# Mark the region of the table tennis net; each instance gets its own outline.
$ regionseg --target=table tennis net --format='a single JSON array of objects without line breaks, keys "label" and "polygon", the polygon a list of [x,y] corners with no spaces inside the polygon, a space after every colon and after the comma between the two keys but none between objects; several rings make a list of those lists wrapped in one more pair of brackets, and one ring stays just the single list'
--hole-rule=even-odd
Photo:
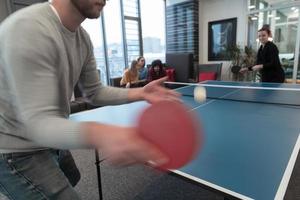
[{"label": "table tennis net", "polygon": [[206,90],[207,101],[213,99],[218,100],[223,100],[245,102],[253,103],[274,104],[290,106],[300,106],[300,88],[286,88],[288,87],[281,88],[272,86],[272,87],[243,86],[233,85],[220,85],[200,84],[169,84],[169,86],[172,85],[173,88],[177,88],[176,90],[181,93],[183,97],[190,97],[194,98],[194,88],[198,86],[203,86]]}]

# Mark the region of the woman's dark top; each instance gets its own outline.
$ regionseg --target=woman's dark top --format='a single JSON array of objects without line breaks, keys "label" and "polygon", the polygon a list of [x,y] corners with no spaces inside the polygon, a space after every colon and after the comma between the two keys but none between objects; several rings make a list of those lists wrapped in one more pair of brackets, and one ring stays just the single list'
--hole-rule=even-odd
[{"label": "woman's dark top", "polygon": [[262,82],[272,82],[283,83],[285,79],[285,76],[284,71],[281,66],[281,64],[279,58],[279,52],[277,46],[272,42],[267,42],[264,46],[264,48],[262,44],[258,50],[256,64],[261,64],[264,66],[263,67],[260,72],[261,72],[262,78]]},{"label": "woman's dark top", "polygon": [[148,80],[149,82],[155,80],[157,80],[158,79],[166,76],[166,72],[164,68],[162,67],[159,68],[161,69],[157,72],[155,72],[154,67],[152,67],[149,69],[148,76]]}]

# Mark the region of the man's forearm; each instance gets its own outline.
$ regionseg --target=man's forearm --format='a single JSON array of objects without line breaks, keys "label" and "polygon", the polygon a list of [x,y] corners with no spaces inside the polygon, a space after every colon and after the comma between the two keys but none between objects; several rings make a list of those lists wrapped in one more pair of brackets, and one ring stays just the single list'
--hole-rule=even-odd
[{"label": "man's forearm", "polygon": [[133,88],[129,90],[128,91],[128,99],[129,101],[133,101],[144,100],[144,89],[142,88]]},{"label": "man's forearm", "polygon": [[83,138],[84,138],[86,143],[95,148],[100,148],[105,145],[106,141],[106,137],[112,136],[112,134],[116,134],[123,131],[124,130],[120,127],[112,125],[104,124],[93,122],[84,122],[80,124],[81,134],[83,134]]}]

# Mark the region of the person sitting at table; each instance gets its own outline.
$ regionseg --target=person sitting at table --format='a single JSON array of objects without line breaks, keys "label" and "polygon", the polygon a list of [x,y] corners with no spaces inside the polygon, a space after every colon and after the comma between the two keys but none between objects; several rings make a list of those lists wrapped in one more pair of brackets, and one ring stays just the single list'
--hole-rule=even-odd
[{"label": "person sitting at table", "polygon": [[139,80],[145,80],[147,79],[148,71],[147,67],[145,67],[145,58],[142,56],[141,56],[137,58],[137,66],[139,73]]},{"label": "person sitting at table", "polygon": [[125,86],[126,88],[130,88],[131,84],[138,82],[139,78],[139,75],[137,67],[138,61],[134,60],[131,63],[131,64],[130,68],[126,69],[122,78],[120,82],[121,87],[122,86]]},{"label": "person sitting at table", "polygon": [[157,59],[152,62],[151,67],[149,70],[148,75],[148,80],[149,82],[166,76],[166,72],[161,61],[162,60]]}]

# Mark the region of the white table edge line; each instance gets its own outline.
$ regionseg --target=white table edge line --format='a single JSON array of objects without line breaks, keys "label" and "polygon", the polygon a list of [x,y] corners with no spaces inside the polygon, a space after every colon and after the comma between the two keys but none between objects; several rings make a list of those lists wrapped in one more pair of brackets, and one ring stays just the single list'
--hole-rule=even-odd
[{"label": "white table edge line", "polygon": [[[225,85],[211,84],[193,83],[175,82],[164,82],[172,84],[171,83],[175,85],[179,85],[194,86],[201,86],[212,87],[225,88],[242,89],[246,89],[263,90],[270,90],[287,91],[300,91],[300,88],[288,88],[268,87],[250,86],[243,86]],[[178,89],[180,89],[179,87]]]},{"label": "white table edge line", "polygon": [[[191,109],[191,111],[195,110],[201,107],[203,107],[207,105],[216,101],[218,100],[216,99],[212,100],[211,100],[194,108]],[[222,98],[223,98],[234,93],[238,92],[240,89],[233,91],[223,95],[224,96],[219,97]]]},{"label": "white table edge line", "polygon": [[293,169],[295,165],[298,154],[300,147],[300,135],[299,133],[297,140],[287,166],[285,170],[284,174],[282,178],[279,186],[275,197],[274,200],[282,200],[284,197],[286,190],[288,186],[291,175],[292,175]]},{"label": "white table edge line", "polygon": [[177,174],[187,178],[194,181],[205,185],[230,195],[236,197],[240,199],[247,200],[254,200],[251,198],[236,192],[232,191],[220,186],[204,180],[193,176],[181,171],[177,170],[173,170],[171,171]]}]

